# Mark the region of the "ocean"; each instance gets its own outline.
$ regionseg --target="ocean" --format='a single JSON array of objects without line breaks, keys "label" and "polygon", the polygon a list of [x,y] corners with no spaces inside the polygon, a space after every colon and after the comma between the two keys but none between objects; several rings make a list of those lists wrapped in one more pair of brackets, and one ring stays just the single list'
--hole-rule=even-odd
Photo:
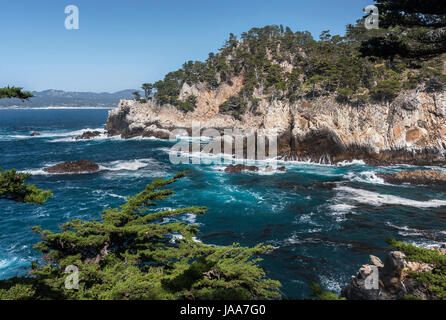
[{"label": "ocean", "polygon": [[[263,243],[273,245],[276,249],[263,257],[262,265],[270,278],[281,281],[283,297],[302,299],[310,295],[308,286],[311,281],[319,282],[325,288],[339,293],[363,264],[368,263],[370,253],[384,259],[390,249],[385,240],[390,237],[426,247],[438,245],[446,241],[446,189],[440,187],[426,186],[394,186],[386,183],[375,174],[417,169],[413,166],[370,167],[359,161],[334,165],[299,162],[283,162],[287,172],[227,174],[224,163],[171,165],[168,154],[173,142],[150,138],[133,138],[127,140],[106,136],[104,129],[108,110],[41,109],[37,110],[0,109],[0,168],[15,169],[32,174],[27,182],[52,191],[55,196],[42,206],[20,204],[0,199],[0,279],[23,275],[29,270],[32,261],[41,258],[33,246],[40,238],[29,229],[36,224],[55,232],[62,223],[74,219],[100,219],[101,211],[109,207],[117,207],[125,202],[126,197],[141,191],[152,179],[159,177],[166,178],[186,169],[190,171],[186,178],[169,187],[178,193],[158,206],[168,208],[193,205],[206,206],[210,209],[204,216],[187,215],[178,219],[199,225],[200,232],[197,238],[206,243],[218,245],[237,243],[248,246]],[[82,159],[98,162],[101,171],[91,174],[47,174],[41,169],[61,162]],[[99,130],[104,133],[92,140],[80,141],[73,138],[89,130]],[[40,132],[40,136],[30,137],[32,131]],[[260,166],[266,163],[251,162]]]}]

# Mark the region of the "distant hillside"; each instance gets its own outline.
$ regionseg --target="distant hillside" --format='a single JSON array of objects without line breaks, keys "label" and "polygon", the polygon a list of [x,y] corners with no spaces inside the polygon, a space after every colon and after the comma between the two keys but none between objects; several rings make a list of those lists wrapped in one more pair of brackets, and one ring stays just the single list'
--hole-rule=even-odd
[{"label": "distant hillside", "polygon": [[35,96],[27,101],[22,102],[20,99],[0,99],[0,108],[16,106],[19,107],[113,107],[117,105],[120,99],[132,99],[132,95],[133,89],[124,90],[113,93],[109,93],[105,92],[101,93],[87,92],[70,92],[59,90],[51,90],[53,89],[39,92],[35,91],[30,92]]}]

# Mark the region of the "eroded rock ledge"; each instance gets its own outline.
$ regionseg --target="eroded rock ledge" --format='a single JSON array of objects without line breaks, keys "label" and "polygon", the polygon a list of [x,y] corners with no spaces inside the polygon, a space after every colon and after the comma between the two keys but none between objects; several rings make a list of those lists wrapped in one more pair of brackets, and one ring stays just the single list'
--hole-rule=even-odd
[{"label": "eroded rock ledge", "polygon": [[421,170],[407,171],[403,171],[393,174],[377,174],[381,177],[387,182],[393,184],[401,184],[424,185],[446,185],[446,172],[432,169],[433,170]]},{"label": "eroded rock ledge", "polygon": [[[225,84],[214,90],[198,85],[182,90],[181,99],[185,99],[191,91],[197,98],[197,108],[192,112],[184,113],[169,105],[159,105],[154,99],[143,105],[135,101],[122,100],[116,109],[110,111],[107,123],[107,130],[110,135],[121,135],[124,139],[136,136],[152,136],[166,140],[174,129],[183,128],[190,134],[193,122],[199,122],[202,129],[214,128],[223,133],[225,129],[239,129],[243,133],[253,130],[269,136],[275,131],[278,137],[278,155],[286,160],[308,160],[316,162],[334,163],[361,159],[372,165],[381,165],[404,164],[445,166],[446,148],[446,92],[431,93],[411,91],[402,92],[392,103],[368,104],[361,107],[338,103],[334,97],[321,97],[311,101],[300,101],[292,103],[257,94],[259,101],[255,114],[248,111],[238,120],[229,115],[219,114],[219,105],[232,96],[237,94],[243,85],[242,79],[233,79],[231,86]],[[407,108],[409,101],[411,107]]]}]

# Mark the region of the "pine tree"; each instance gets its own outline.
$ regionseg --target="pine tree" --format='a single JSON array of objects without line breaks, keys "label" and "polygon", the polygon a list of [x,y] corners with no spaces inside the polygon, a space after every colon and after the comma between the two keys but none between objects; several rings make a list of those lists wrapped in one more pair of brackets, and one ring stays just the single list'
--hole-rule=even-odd
[{"label": "pine tree", "polygon": [[[61,226],[62,232],[56,233],[36,227],[33,230],[42,236],[42,241],[34,247],[41,251],[47,264],[41,266],[34,262],[30,277],[16,278],[0,281],[0,299],[192,299],[273,299],[279,297],[279,282],[267,279],[264,272],[258,264],[260,260],[257,256],[274,248],[268,246],[258,245],[252,248],[241,247],[238,243],[227,246],[214,246],[201,243],[195,239],[198,229],[196,225],[186,225],[182,222],[171,222],[173,218],[186,213],[203,214],[208,210],[204,207],[189,207],[158,210],[154,208],[157,202],[172,196],[174,192],[164,187],[184,177],[186,173],[181,173],[168,180],[156,179],[141,192],[127,199],[126,203],[119,208],[105,210],[100,221],[73,220]],[[79,273],[79,282],[78,289],[66,289],[64,285],[67,274],[63,272],[70,265],[78,267]]]},{"label": "pine tree", "polygon": [[436,56],[440,55],[446,52],[446,6],[443,0],[431,0],[427,2],[423,0],[376,0],[380,15],[380,27],[388,29],[385,36],[374,37],[362,43],[362,52],[367,55],[371,55],[388,57],[398,55],[405,57],[422,58]]},{"label": "pine tree", "polygon": [[149,83],[144,83],[141,88],[144,90],[145,98],[147,102],[151,97],[152,92],[153,88],[153,84]]}]

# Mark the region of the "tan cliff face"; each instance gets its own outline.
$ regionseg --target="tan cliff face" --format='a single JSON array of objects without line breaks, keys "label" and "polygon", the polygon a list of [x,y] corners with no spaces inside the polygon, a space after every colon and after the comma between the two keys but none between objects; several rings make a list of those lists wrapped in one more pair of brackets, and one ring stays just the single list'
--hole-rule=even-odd
[{"label": "tan cliff face", "polygon": [[191,86],[184,84],[179,97],[182,101],[193,93],[197,98],[197,107],[193,112],[183,113],[171,105],[158,106],[154,100],[144,104],[129,100],[122,100],[116,109],[109,112],[107,127],[110,135],[120,134],[125,138],[138,135],[168,138],[169,132],[176,128],[191,128],[193,121],[200,122],[201,128],[214,128],[222,130],[226,128],[275,130],[279,133],[279,153],[286,158],[318,161],[323,157],[333,162],[356,159],[363,159],[373,164],[403,163],[444,165],[446,146],[446,92],[431,93],[411,91],[402,92],[394,101],[374,104],[367,104],[361,107],[338,103],[333,96],[318,98],[310,101],[302,100],[294,103],[265,96],[255,91],[254,96],[260,99],[255,115],[247,111],[239,121],[228,115],[218,114],[218,107],[230,97],[238,94],[243,86],[243,77],[232,78],[232,85],[223,84],[213,91],[201,84]]}]

